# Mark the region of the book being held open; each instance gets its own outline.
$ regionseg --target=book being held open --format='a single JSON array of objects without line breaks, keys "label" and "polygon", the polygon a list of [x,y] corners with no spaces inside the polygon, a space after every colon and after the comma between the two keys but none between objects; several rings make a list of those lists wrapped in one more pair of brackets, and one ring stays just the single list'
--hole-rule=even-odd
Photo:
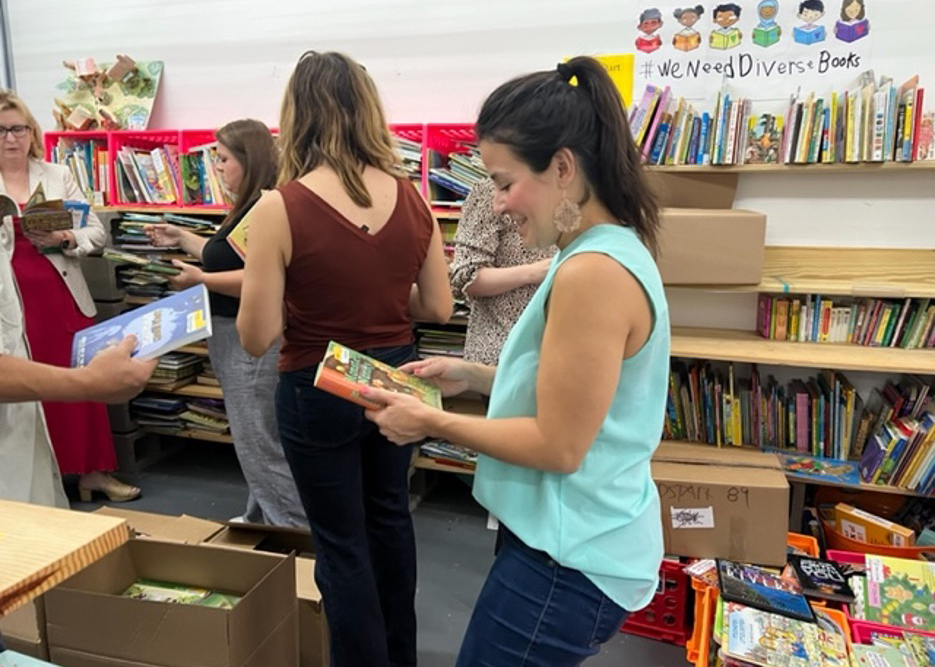
[{"label": "book being held open", "polygon": [[199,340],[205,339],[211,335],[211,322],[208,292],[203,284],[199,284],[82,330],[74,335],[71,363],[73,367],[86,366],[96,354],[117,343],[129,334],[134,334],[139,341],[132,356],[145,359],[157,357]]},{"label": "book being held open", "polygon": [[315,387],[356,403],[366,408],[378,409],[382,405],[362,395],[361,390],[365,387],[373,387],[415,396],[430,406],[441,408],[442,404],[440,391],[437,386],[335,342],[330,341],[324,358],[318,367],[315,379]]}]

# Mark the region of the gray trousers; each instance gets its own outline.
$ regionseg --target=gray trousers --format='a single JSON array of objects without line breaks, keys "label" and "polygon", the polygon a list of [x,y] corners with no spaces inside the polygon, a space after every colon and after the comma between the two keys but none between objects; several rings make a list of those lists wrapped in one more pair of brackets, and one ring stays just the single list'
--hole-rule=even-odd
[{"label": "gray trousers", "polygon": [[221,386],[236,453],[249,490],[248,505],[244,515],[246,521],[272,525],[308,528],[308,524],[291,471],[285,457],[279,437],[275,406],[275,394],[278,378],[279,342],[260,358],[254,358],[242,348],[235,324],[235,318],[212,316],[213,331],[208,343],[210,360]]}]

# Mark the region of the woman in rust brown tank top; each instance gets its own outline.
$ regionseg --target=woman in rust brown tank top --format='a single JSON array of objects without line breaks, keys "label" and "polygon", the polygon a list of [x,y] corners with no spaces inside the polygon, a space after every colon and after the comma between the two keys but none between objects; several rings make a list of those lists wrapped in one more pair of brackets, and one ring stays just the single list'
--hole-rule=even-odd
[{"label": "woman in rust brown tank top", "polygon": [[265,195],[252,210],[238,329],[244,349],[258,357],[282,335],[277,410],[282,443],[306,510],[317,550],[316,581],[323,595],[335,667],[399,667],[416,665],[416,627],[414,605],[416,574],[415,541],[408,505],[408,470],[412,450],[393,446],[363,415],[362,407],[314,388],[314,373],[331,339],[395,366],[415,358],[411,320],[445,322],[451,316],[452,300],[439,229],[424,201],[402,173],[373,80],[360,65],[342,54],[308,52],[301,57],[286,88],[280,123],[282,158],[278,189]]}]

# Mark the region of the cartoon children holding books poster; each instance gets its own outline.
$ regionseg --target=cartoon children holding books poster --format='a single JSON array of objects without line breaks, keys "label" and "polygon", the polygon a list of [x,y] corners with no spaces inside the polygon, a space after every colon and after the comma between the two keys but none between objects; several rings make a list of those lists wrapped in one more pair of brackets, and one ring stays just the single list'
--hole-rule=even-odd
[{"label": "cartoon children holding books poster", "polygon": [[711,32],[709,42],[711,48],[723,50],[734,48],[741,44],[742,34],[735,24],[740,20],[741,8],[737,3],[724,3],[716,6],[713,12],[713,20],[719,27]]},{"label": "cartoon children holding books poster", "polygon": [[777,24],[776,19],[778,12],[778,0],[761,0],[757,7],[759,22],[757,26],[753,29],[753,42],[758,45],[764,47],[769,47],[778,42],[782,33],[781,27]]},{"label": "cartoon children holding books poster", "polygon": [[824,15],[825,11],[825,7],[822,0],[803,0],[799,6],[798,18],[805,23],[801,26],[794,27],[793,34],[795,42],[802,44],[809,45],[825,41],[826,37],[826,31],[824,26],[817,23]]},{"label": "cartoon children holding books poster", "polygon": [[686,52],[692,50],[697,49],[701,43],[701,34],[693,27],[704,13],[704,9],[702,5],[697,5],[693,7],[680,8],[674,9],[674,16],[678,23],[682,25],[683,29],[674,35],[672,42],[675,48]]},{"label": "cartoon children holding books poster", "polygon": [[869,35],[870,24],[866,16],[865,0],[843,0],[839,20],[835,22],[834,33],[836,38],[847,43],[851,43]]},{"label": "cartoon children holding books poster", "polygon": [[640,32],[635,41],[635,46],[637,50],[646,53],[652,53],[661,47],[661,37],[656,33],[663,25],[661,12],[656,8],[649,8],[640,13],[639,22],[637,27]]}]

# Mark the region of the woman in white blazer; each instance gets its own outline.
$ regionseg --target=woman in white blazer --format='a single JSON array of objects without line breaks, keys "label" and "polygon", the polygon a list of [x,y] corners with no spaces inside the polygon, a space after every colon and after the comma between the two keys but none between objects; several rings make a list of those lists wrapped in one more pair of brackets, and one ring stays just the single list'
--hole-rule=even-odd
[{"label": "woman in white blazer", "polygon": [[[81,269],[79,258],[104,246],[108,234],[92,210],[83,228],[63,231],[25,233],[18,223],[14,226],[13,268],[22,298],[28,342],[33,360],[57,366],[69,366],[72,341],[75,332],[92,324],[96,310]],[[79,491],[83,500],[89,500],[93,491],[103,492],[113,501],[130,500],[139,496],[139,489],[123,483],[106,473],[116,469],[116,457],[105,406],[98,403],[66,403],[46,402],[43,407],[54,450],[63,474],[80,474]],[[0,91],[0,192],[9,196],[19,205],[23,205],[41,183],[46,199],[85,200],[85,196],[68,168],[43,162],[41,135],[38,124],[23,101],[10,91]]]}]

